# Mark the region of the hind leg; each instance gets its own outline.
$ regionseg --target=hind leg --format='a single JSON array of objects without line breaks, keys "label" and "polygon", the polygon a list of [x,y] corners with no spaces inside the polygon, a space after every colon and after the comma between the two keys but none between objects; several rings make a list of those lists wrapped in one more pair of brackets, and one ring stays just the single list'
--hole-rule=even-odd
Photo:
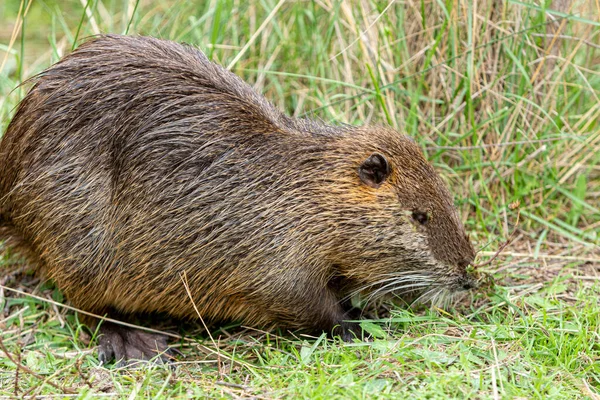
[{"label": "hind leg", "polygon": [[154,361],[158,363],[171,363],[174,359],[174,353],[167,343],[167,336],[161,334],[143,331],[138,329],[122,326],[108,322],[104,322],[100,327],[100,335],[98,341],[98,359],[104,364],[114,359],[117,360],[117,366],[132,365],[139,361]]},{"label": "hind leg", "polygon": [[158,333],[150,332],[106,321],[102,321],[98,329],[98,321],[92,318],[84,317],[83,321],[86,325],[94,330],[97,328],[99,333],[98,338],[98,357],[99,361],[105,364],[113,360],[117,361],[117,367],[135,365],[139,361],[153,361],[160,364],[173,362],[176,351],[168,346],[168,336]]}]

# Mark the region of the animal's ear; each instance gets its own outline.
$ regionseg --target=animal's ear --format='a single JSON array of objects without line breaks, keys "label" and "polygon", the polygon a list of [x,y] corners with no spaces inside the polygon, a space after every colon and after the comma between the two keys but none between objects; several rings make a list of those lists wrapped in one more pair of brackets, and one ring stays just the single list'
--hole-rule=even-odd
[{"label": "animal's ear", "polygon": [[391,170],[390,166],[386,158],[382,154],[374,153],[366,159],[361,165],[358,170],[359,176],[363,183],[374,188],[378,188],[390,174]]}]

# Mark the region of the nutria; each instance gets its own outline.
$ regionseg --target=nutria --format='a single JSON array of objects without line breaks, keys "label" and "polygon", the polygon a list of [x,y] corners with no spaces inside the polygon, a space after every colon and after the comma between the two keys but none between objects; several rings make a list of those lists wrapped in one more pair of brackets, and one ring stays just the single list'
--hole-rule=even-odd
[{"label": "nutria", "polygon": [[[330,126],[320,122],[287,117],[233,73],[208,60],[204,54],[189,46],[152,38],[109,35],[91,39],[36,78],[28,95],[23,99],[0,144],[0,224],[2,237],[31,261],[44,276],[51,278],[74,306],[103,316],[165,313],[176,318],[217,321],[236,320],[250,325],[324,331],[349,339],[360,333],[359,324],[347,322],[347,296],[358,291],[374,294],[420,290],[425,299],[470,289],[476,281],[466,272],[475,255],[447,189],[414,141],[387,127]],[[99,359],[148,359],[167,346],[161,336],[101,324]]]}]

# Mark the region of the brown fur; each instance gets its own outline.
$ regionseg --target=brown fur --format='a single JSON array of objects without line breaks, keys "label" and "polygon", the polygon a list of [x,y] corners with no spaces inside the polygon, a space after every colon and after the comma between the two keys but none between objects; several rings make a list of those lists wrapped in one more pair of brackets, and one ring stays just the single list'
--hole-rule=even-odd
[{"label": "brown fur", "polygon": [[[419,289],[429,297],[460,291],[473,285],[465,269],[475,256],[446,188],[414,142],[387,127],[328,126],[319,122],[286,117],[235,75],[212,63],[196,49],[171,42],[141,37],[101,36],[86,43],[39,76],[29,94],[23,99],[0,145],[0,223],[6,236],[37,262],[41,271],[54,280],[72,303],[85,310],[101,314],[116,310],[121,313],[162,312],[181,318],[198,318],[180,277],[185,276],[199,312],[207,321],[238,320],[253,325],[330,330],[346,316],[339,300],[356,290],[372,293]],[[372,154],[381,154],[389,164],[389,174],[379,185],[370,185],[357,173]],[[423,226],[412,219],[412,212],[427,212],[430,220]]]}]

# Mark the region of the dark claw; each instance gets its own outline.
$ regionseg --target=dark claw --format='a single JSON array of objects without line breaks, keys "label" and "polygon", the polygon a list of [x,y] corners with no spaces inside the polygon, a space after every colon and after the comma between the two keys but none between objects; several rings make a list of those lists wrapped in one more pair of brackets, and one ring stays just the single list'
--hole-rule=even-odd
[{"label": "dark claw", "polygon": [[183,353],[178,349],[173,347],[169,347],[166,352],[167,355],[173,358],[177,357],[178,356],[183,356]]},{"label": "dark claw", "polygon": [[98,353],[98,357],[99,361],[103,364],[107,363],[114,358],[114,353],[111,346],[107,343],[103,343],[104,341],[103,340],[104,336],[102,336],[99,340]]}]

